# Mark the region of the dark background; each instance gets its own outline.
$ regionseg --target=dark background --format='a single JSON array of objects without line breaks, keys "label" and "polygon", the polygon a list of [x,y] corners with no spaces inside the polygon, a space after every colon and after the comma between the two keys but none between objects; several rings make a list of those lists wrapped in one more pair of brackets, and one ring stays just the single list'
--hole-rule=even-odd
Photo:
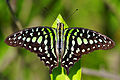
[{"label": "dark background", "polygon": [[[116,78],[120,75],[120,0],[10,0],[11,2],[12,8],[14,9],[16,17],[19,19],[24,28],[39,26],[52,26],[52,25],[59,13],[61,14],[68,25],[70,27],[81,27],[91,29],[99,32],[109,37],[115,41],[116,45],[113,49],[104,51],[104,50],[95,51],[87,55],[84,55],[81,60],[83,69],[82,76],[82,80],[120,80]],[[5,0],[0,0],[0,80],[48,80],[49,78],[48,70],[49,70],[39,59],[36,55],[24,49],[20,48],[16,48],[10,47],[4,43],[4,39],[9,35],[14,32],[18,30],[11,17],[12,17],[9,10]],[[90,71],[88,70],[96,70],[98,71],[94,74],[86,72],[86,71]],[[79,10],[73,15],[69,18],[68,17],[77,9]],[[99,71],[104,72],[103,76],[99,75]],[[113,76],[112,78],[109,76]]]}]

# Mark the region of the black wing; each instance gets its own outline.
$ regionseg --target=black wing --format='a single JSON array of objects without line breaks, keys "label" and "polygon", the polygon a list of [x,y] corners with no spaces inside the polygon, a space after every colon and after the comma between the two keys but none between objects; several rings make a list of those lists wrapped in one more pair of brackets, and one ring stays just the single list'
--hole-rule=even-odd
[{"label": "black wing", "polygon": [[16,47],[17,46],[25,48],[30,51],[36,53],[37,53],[37,54],[40,58],[43,62],[44,60],[44,62],[46,66],[49,66],[50,70],[50,74],[52,70],[52,69],[57,66],[58,66],[58,56],[56,54],[56,43],[55,36],[56,32],[55,29],[48,27],[32,27],[34,28],[30,28],[22,30],[12,34],[6,38],[5,42],[10,46]]},{"label": "black wing", "polygon": [[105,50],[113,48],[115,44],[111,39],[106,36],[92,30],[81,28],[69,28],[67,29],[66,29],[64,34],[65,38],[64,45],[64,53],[61,58],[62,58],[61,60],[61,64],[67,71],[68,74],[69,72],[69,67],[75,64],[75,62],[76,62],[80,59],[83,54],[86,54],[91,52],[95,50]]}]

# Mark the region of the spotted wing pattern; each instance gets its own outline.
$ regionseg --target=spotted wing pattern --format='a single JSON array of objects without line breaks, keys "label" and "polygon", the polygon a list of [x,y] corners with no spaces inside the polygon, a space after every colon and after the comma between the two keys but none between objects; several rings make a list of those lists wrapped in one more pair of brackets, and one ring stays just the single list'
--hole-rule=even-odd
[{"label": "spotted wing pattern", "polygon": [[101,49],[105,50],[113,48],[115,44],[114,43],[110,38],[106,37],[106,36],[92,30],[81,28],[69,28],[65,30],[64,34],[65,38],[64,45],[64,52],[61,58],[61,66],[63,66],[67,71],[68,74],[69,72],[69,67],[74,65],[76,61],[77,62],[80,59],[83,54],[87,54],[95,50],[99,50]]},{"label": "spotted wing pattern", "polygon": [[50,74],[52,70],[52,69],[57,66],[58,66],[58,56],[56,54],[56,41],[55,36],[56,32],[55,29],[48,27],[32,27],[34,28],[30,28],[19,31],[15,33],[14,33],[6,38],[5,42],[9,45],[15,47],[17,46],[25,48],[30,51],[36,53],[37,53],[37,54],[40,58],[43,62],[44,60],[45,65],[48,66],[49,66],[50,70]]}]

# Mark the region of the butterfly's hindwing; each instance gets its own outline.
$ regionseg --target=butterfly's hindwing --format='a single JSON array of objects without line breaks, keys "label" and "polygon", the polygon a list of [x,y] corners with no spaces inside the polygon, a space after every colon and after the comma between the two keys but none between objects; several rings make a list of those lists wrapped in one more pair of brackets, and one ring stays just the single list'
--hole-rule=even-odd
[{"label": "butterfly's hindwing", "polygon": [[67,29],[66,29],[64,34],[65,38],[64,45],[64,54],[62,56],[61,63],[63,67],[67,70],[67,74],[68,73],[70,72],[68,71],[70,66],[74,65],[74,63],[78,61],[84,53],[85,54],[89,53],[95,50],[104,49],[104,50],[113,48],[115,44],[114,43],[110,38],[106,37],[106,36],[94,31],[88,29],[80,28],[69,28]]},{"label": "butterfly's hindwing", "polygon": [[45,64],[50,67],[50,74],[52,70],[52,69],[57,66],[58,66],[58,56],[56,54],[56,41],[55,34],[56,34],[54,30],[55,30],[55,29],[48,27],[32,27],[34,28],[30,28],[19,31],[7,37],[5,41],[8,45],[16,47],[17,46],[19,46],[27,49],[31,51],[32,52],[38,53],[37,54],[40,58],[43,62],[44,61]]}]

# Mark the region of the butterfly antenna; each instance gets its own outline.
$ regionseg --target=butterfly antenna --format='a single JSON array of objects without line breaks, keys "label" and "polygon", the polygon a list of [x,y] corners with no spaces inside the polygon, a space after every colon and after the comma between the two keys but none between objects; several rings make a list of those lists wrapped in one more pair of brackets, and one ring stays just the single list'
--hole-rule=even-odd
[{"label": "butterfly antenna", "polygon": [[10,4],[10,0],[6,0],[6,2],[10,11],[11,14],[14,21],[14,22],[20,31],[22,28],[22,26],[20,22],[16,17],[14,12]]},{"label": "butterfly antenna", "polygon": [[76,10],[77,11],[79,10],[77,9],[69,16],[68,16],[66,20],[68,19],[75,14]]}]

